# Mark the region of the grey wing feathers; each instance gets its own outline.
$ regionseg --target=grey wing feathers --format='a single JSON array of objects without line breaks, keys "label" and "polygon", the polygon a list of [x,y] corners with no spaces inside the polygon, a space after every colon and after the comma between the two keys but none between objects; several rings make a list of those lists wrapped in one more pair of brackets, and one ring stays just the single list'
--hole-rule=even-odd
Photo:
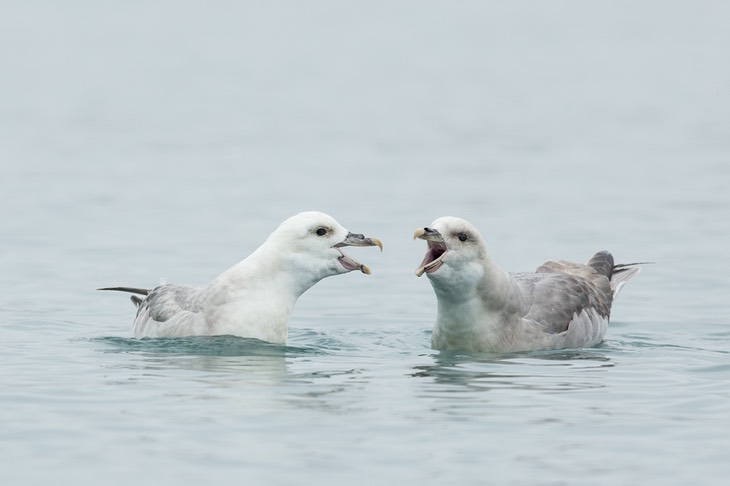
[{"label": "grey wing feathers", "polygon": [[202,306],[199,296],[199,289],[191,286],[172,284],[168,284],[157,287],[151,291],[147,297],[140,302],[138,312],[148,311],[150,319],[159,322],[164,322],[182,312],[198,312]]},{"label": "grey wing feathers", "polygon": [[624,284],[640,271],[639,263],[623,264],[615,265],[613,256],[608,251],[602,251],[595,254],[586,265],[564,261],[549,261],[537,268],[532,288],[532,305],[525,317],[542,323],[551,332],[559,333],[567,330],[571,321],[584,310],[594,310],[602,317],[609,318],[613,299]]},{"label": "grey wing feathers", "polygon": [[613,296],[610,280],[614,271],[613,257],[608,251],[597,252],[586,264],[563,261],[549,261],[539,266],[531,280],[531,304],[524,318],[541,323],[547,332],[558,333],[567,331],[569,325],[576,315],[580,315],[583,310],[595,310],[599,315],[609,318]]},{"label": "grey wing feathers", "polygon": [[600,275],[605,275],[610,281],[615,268],[613,255],[606,251],[600,251],[593,256],[586,265],[591,267]]},{"label": "grey wing feathers", "polygon": [[199,289],[187,285],[167,284],[150,289],[127,287],[112,287],[100,288],[96,290],[118,291],[132,293],[130,299],[138,309],[137,313],[147,312],[150,318],[158,322],[164,322],[181,312],[196,312],[200,310],[201,306],[199,295]]},{"label": "grey wing feathers", "polygon": [[596,279],[591,280],[562,272],[558,273],[543,274],[540,279],[535,282],[532,292],[532,304],[525,316],[526,319],[541,323],[547,332],[558,333],[566,331],[576,314],[580,314],[584,309],[595,309],[601,316],[609,317],[612,298],[608,280],[604,277],[595,275]]}]

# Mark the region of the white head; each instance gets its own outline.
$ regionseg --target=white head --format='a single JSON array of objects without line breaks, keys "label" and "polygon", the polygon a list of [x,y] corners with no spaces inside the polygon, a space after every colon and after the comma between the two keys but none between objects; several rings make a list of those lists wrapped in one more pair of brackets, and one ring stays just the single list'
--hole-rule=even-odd
[{"label": "white head", "polygon": [[470,223],[460,218],[452,217],[442,217],[434,221],[430,227],[419,228],[414,234],[414,238],[424,239],[427,243],[428,249],[425,257],[416,273],[418,277],[426,273],[435,288],[447,286],[454,292],[465,292],[477,286],[485,275],[485,263],[487,258],[486,245],[479,231]]},{"label": "white head", "polygon": [[374,238],[367,238],[361,234],[353,234],[337,222],[333,217],[321,212],[310,211],[300,213],[284,221],[269,237],[264,246],[270,247],[282,257],[289,270],[293,267],[316,280],[329,276],[341,274],[356,270],[369,274],[370,270],[367,266],[356,261],[342,252],[341,248],[347,246],[378,246],[382,249],[382,243]]}]

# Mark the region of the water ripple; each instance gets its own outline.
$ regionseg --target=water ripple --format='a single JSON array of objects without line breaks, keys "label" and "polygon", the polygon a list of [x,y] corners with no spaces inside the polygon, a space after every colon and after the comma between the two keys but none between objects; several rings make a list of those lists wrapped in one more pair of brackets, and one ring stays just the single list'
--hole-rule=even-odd
[{"label": "water ripple", "polygon": [[95,337],[88,341],[105,345],[100,351],[107,353],[128,353],[161,354],[202,356],[274,356],[311,355],[324,354],[321,350],[315,348],[287,346],[274,344],[255,339],[232,336],[200,336],[173,338],[144,338],[140,339],[117,337]]}]

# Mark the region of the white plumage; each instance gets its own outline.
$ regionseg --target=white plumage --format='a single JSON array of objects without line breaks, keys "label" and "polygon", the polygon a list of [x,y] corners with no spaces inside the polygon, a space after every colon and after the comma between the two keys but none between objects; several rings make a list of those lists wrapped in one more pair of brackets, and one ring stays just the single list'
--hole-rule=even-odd
[{"label": "white plumage", "polygon": [[100,290],[119,290],[133,293],[132,300],[138,308],[133,327],[134,337],[173,337],[203,335],[233,335],[260,339],[269,342],[282,344],[286,342],[289,316],[299,296],[323,278],[358,270],[368,274],[369,268],[346,255],[339,249],[345,246],[378,246],[382,249],[381,241],[349,232],[330,216],[319,212],[303,212],[284,221],[257,250],[241,262],[227,270],[207,285],[199,288],[174,284],[161,285],[151,290],[126,287],[111,287]]}]

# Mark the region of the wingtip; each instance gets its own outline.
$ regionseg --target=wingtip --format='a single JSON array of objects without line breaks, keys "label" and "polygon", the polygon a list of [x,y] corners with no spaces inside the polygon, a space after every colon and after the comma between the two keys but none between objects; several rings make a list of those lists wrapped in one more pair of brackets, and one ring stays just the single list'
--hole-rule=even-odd
[{"label": "wingtip", "polygon": [[150,293],[150,289],[137,288],[127,287],[104,287],[102,288],[97,288],[96,291],[117,291],[130,293],[142,295],[147,295]]}]

